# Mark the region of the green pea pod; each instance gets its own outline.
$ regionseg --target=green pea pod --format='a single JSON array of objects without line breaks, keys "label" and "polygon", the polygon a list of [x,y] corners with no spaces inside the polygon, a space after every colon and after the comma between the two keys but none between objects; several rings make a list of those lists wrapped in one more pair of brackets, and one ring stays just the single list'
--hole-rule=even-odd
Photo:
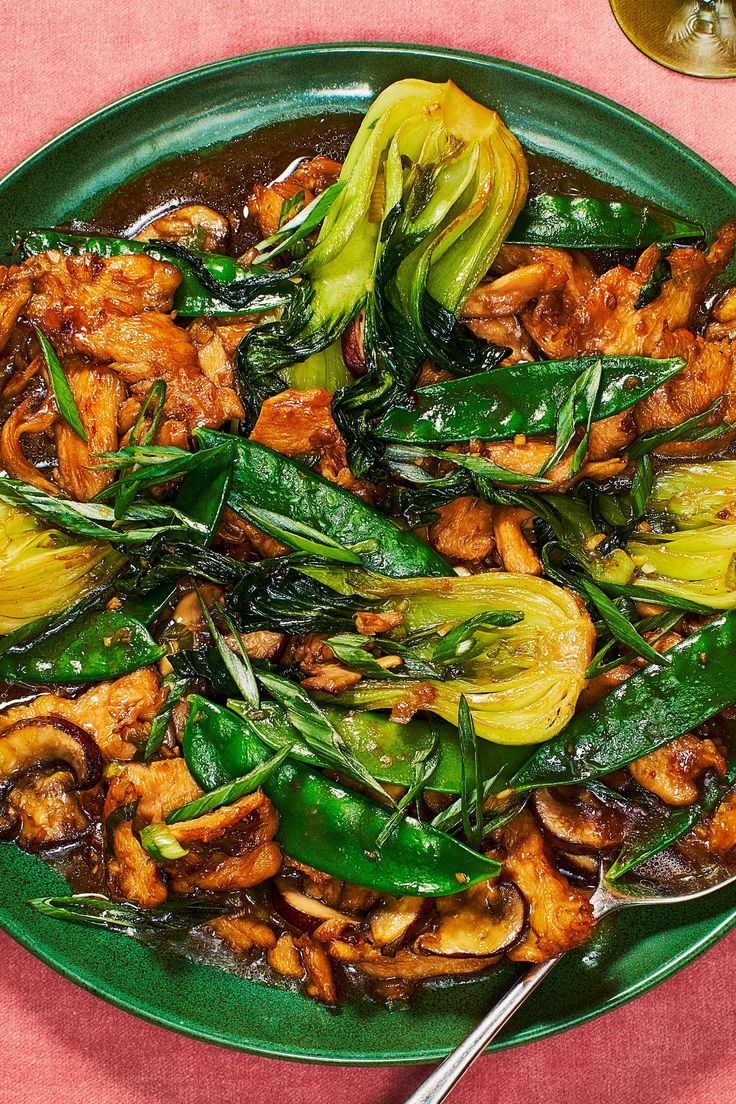
[{"label": "green pea pod", "polygon": [[[174,298],[174,306],[181,317],[261,312],[283,306],[285,296],[265,283],[273,283],[273,276],[254,279],[252,272],[243,268],[231,257],[169,247],[157,243],[110,237],[78,235],[43,229],[29,231],[22,236],[19,243],[22,254],[27,256],[53,249],[69,255],[93,253],[105,257],[141,253],[172,264],[180,270],[183,278]],[[223,285],[222,298],[217,295],[217,284]],[[204,274],[209,286],[205,286],[197,268]]]},{"label": "green pea pod", "polygon": [[678,808],[667,808],[657,820],[653,828],[638,835],[623,849],[607,872],[606,877],[608,881],[616,881],[631,870],[657,855],[687,834],[721,801],[736,780],[736,759],[732,758],[724,778],[710,772],[706,777],[701,798],[689,806]]},{"label": "green pea pod", "polygon": [[233,442],[234,470],[227,504],[237,512],[254,506],[287,516],[339,541],[344,541],[347,534],[351,543],[371,542],[371,550],[359,554],[364,565],[393,577],[425,576],[453,576],[453,570],[430,546],[409,532],[402,531],[385,516],[348,491],[326,480],[267,447],[244,438],[235,439],[217,431],[201,428],[194,431],[199,445],[211,447],[229,440]]},{"label": "green pea pod", "polygon": [[736,701],[736,611],[731,611],[673,647],[666,653],[672,662],[663,668],[651,664],[628,679],[585,711],[578,714],[556,737],[541,745],[510,782],[516,791],[581,782],[600,777],[643,756],[686,732]]},{"label": "green pea pod", "polygon": [[165,649],[157,645],[144,625],[121,610],[99,610],[85,613],[55,631],[48,632],[40,638],[11,646],[0,655],[0,678],[10,682],[69,684],[119,677],[156,661],[164,655]]},{"label": "green pea pod", "polygon": [[654,243],[668,243],[683,239],[702,239],[706,235],[701,224],[650,205],[618,201],[604,201],[595,197],[543,194],[529,198],[506,239],[507,243],[568,248],[640,250]]},{"label": "green pea pod", "polygon": [[[500,864],[475,852],[444,833],[411,818],[405,818],[376,853],[376,839],[392,815],[391,808],[327,778],[324,774],[306,765],[287,759],[271,773],[261,786],[280,814],[277,838],[289,856],[332,875],[382,892],[428,896],[447,896],[499,874]],[[190,771],[204,790],[211,790],[248,771],[272,756],[272,751],[230,711],[193,694],[189,717],[183,733],[183,753]],[[237,747],[237,773],[233,773],[233,747]]]},{"label": "green pea pod", "polygon": [[[554,432],[560,407],[583,372],[598,360],[602,365],[602,379],[593,410],[593,419],[598,420],[620,412],[638,402],[682,369],[684,361],[676,358],[659,360],[641,357],[603,356],[518,364],[419,388],[411,395],[411,403],[391,409],[379,424],[375,433],[383,439],[421,444],[438,443],[444,444],[475,439],[496,440],[510,439],[518,434],[532,435]],[[576,424],[587,422],[588,412],[585,396],[581,396],[575,408]]]},{"label": "green pea pod", "polygon": [[[416,716],[407,725],[392,721],[388,715],[376,712],[347,710],[321,703],[321,707],[343,738],[348,748],[377,781],[410,787],[413,781],[415,756],[432,744],[430,724]],[[230,701],[229,706],[243,718],[244,725],[273,750],[292,742],[291,757],[318,767],[319,761],[299,739],[299,734],[289,721],[285,710],[275,703],[265,702],[256,715],[245,703]],[[433,791],[454,794],[460,794],[462,776],[460,747],[456,727],[438,720],[439,738],[439,760],[428,787]],[[498,789],[504,785],[504,781],[526,758],[526,748],[492,744],[483,740],[480,749],[484,777],[489,778],[498,775]],[[237,742],[227,749],[229,771],[235,775],[244,773],[245,765]]]}]

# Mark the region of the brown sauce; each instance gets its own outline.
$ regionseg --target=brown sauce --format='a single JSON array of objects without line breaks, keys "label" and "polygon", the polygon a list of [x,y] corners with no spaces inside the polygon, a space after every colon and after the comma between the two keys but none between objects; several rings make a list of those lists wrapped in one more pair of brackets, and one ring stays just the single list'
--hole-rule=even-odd
[{"label": "brown sauce", "polygon": [[[286,169],[295,158],[321,154],[342,162],[363,116],[352,114],[328,116],[315,116],[273,125],[234,139],[224,144],[167,158],[122,184],[101,201],[88,223],[99,232],[120,236],[145,222],[147,216],[188,203],[202,203],[228,217],[232,230],[230,251],[237,257],[260,238],[252,221],[244,213],[253,184],[267,184]],[[571,165],[544,154],[527,152],[531,195],[549,192],[592,195],[607,200],[631,198],[629,194]]]}]

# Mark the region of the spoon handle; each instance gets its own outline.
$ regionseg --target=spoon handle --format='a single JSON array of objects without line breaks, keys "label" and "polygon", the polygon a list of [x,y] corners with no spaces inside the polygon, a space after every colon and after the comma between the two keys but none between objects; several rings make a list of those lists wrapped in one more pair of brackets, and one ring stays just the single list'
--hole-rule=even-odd
[{"label": "spoon handle", "polygon": [[533,966],[501,999],[466,1038],[430,1075],[407,1100],[404,1104],[441,1104],[458,1081],[474,1061],[479,1057],[516,1011],[560,960],[562,955],[543,963]]}]

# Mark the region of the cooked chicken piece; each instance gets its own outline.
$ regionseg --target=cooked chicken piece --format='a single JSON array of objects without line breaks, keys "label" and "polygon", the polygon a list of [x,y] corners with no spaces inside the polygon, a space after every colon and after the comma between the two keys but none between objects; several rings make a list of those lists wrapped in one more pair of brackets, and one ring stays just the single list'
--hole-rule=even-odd
[{"label": "cooked chicken piece", "polygon": [[66,422],[60,419],[55,425],[55,436],[59,469],[58,482],[64,494],[79,501],[88,501],[112,482],[116,473],[110,470],[96,468],[95,454],[118,450],[117,416],[119,407],[124,400],[126,394],[123,382],[115,373],[98,366],[70,366],[65,363],[64,367],[88,440],[86,444]]},{"label": "cooked chicken piece", "polygon": [[134,830],[133,821],[136,814],[136,802],[138,797],[135,787],[128,781],[119,777],[113,777],[108,788],[103,813],[107,848],[109,852],[107,862],[107,880],[108,890],[113,899],[129,901],[145,909],[157,907],[167,899],[167,889],[156,863],[143,847]]},{"label": "cooked chicken piece", "polygon": [[157,760],[150,763],[127,763],[119,772],[117,776],[134,787],[139,802],[137,812],[142,819],[148,822],[161,822],[174,810],[194,800],[202,795],[202,791],[191,775],[184,760],[177,758]]},{"label": "cooked chicken piece", "polygon": [[337,662],[331,649],[324,642],[327,636],[315,633],[295,635],[290,638],[281,658],[281,662],[285,667],[295,663],[308,677],[299,684],[307,690],[318,691],[339,695],[362,679],[362,673],[350,669]]},{"label": "cooked chicken piece", "polygon": [[74,792],[74,779],[69,771],[40,772],[22,779],[8,795],[8,805],[21,816],[21,829],[17,839],[19,846],[29,850],[59,846],[77,840],[89,830],[90,822],[81,805],[78,794]]},{"label": "cooked chicken piece", "polygon": [[280,227],[284,202],[303,192],[304,196],[303,201],[290,210],[289,217],[293,217],[302,207],[310,203],[316,195],[323,191],[338,179],[341,169],[340,164],[326,157],[320,155],[310,160],[302,161],[290,175],[282,180],[275,181],[267,186],[255,185],[247,203],[249,212],[257,223],[264,237],[268,237],[277,232]]},{"label": "cooked chicken piece", "polygon": [[332,417],[331,408],[332,394],[318,387],[303,391],[289,389],[267,399],[263,404],[250,438],[290,457],[313,453],[318,453],[340,441],[340,433]]},{"label": "cooked chicken piece", "polygon": [[264,826],[273,836],[278,824],[278,816],[272,805],[267,800],[260,789],[230,804],[189,820],[180,821],[170,826],[171,833],[182,846],[188,846],[195,842],[202,843],[211,843],[230,833],[237,826],[242,826],[254,812],[260,816]]},{"label": "cooked chicken piece", "polygon": [[731,790],[716,808],[708,829],[708,844],[713,851],[724,852],[732,850],[736,845],[736,791]]},{"label": "cooked chicken piece", "polygon": [[719,300],[712,310],[713,319],[707,327],[705,335],[708,340],[720,340],[724,338],[736,339],[736,288],[729,288]]},{"label": "cooked chicken piece", "polygon": [[620,413],[598,421],[592,424],[589,438],[587,454],[588,460],[594,462],[607,460],[623,450],[636,439],[637,433],[633,410],[630,408]]},{"label": "cooked chicken piece", "polygon": [[286,200],[293,200],[299,193],[303,193],[303,200],[294,204],[289,212],[289,217],[293,217],[301,209],[314,199],[314,195],[294,174],[281,181],[274,182],[266,186],[258,184],[254,185],[252,194],[247,199],[248,211],[256,222],[264,239],[280,230],[283,206]]},{"label": "cooked chicken piece", "polygon": [[235,379],[234,371],[235,355],[240,342],[247,332],[257,324],[258,317],[254,316],[246,320],[223,324],[207,319],[197,319],[190,324],[187,331],[194,345],[199,366],[204,375],[218,387],[233,388]]},{"label": "cooked chicken piece", "polygon": [[277,945],[277,937],[271,926],[247,916],[237,915],[233,916],[225,915],[210,921],[210,925],[217,934],[221,938],[237,951],[246,954],[250,953],[254,948],[273,950]]},{"label": "cooked chicken piece", "polygon": [[324,949],[308,935],[304,934],[294,939],[294,944],[298,950],[309,979],[307,987],[308,994],[327,1004],[335,1004],[337,999],[336,989],[330,960]]},{"label": "cooked chicken piece", "polygon": [[452,378],[451,374],[445,370],[437,368],[431,361],[428,360],[423,363],[418,376],[415,382],[417,388],[431,385],[440,382],[444,382]]},{"label": "cooked chicken piece", "polygon": [[530,521],[532,516],[529,511],[515,507],[495,507],[493,518],[493,531],[496,545],[505,570],[509,572],[542,576],[543,568],[541,561],[531,546],[522,528],[522,523]]},{"label": "cooked chicken piece", "polygon": [[[555,443],[553,439],[544,436],[527,438],[521,436],[511,441],[491,442],[472,442],[468,452],[482,455],[505,469],[535,476],[554,451]],[[572,460],[576,446],[574,443],[553,467],[544,476],[551,481],[550,488],[558,486],[569,479]]]},{"label": "cooked chicken piece", "polygon": [[369,636],[381,636],[395,628],[402,623],[404,615],[399,611],[387,611],[380,613],[374,613],[366,611],[355,613],[354,618],[357,633]]},{"label": "cooked chicken piece", "polygon": [[135,235],[135,240],[143,241],[158,240],[171,241],[201,252],[223,252],[231,229],[227,218],[210,207],[200,204],[185,204],[155,219]]},{"label": "cooked chicken piece", "polygon": [[166,868],[169,878],[169,884],[173,892],[184,895],[193,893],[199,890],[217,892],[233,892],[249,888],[268,880],[277,874],[281,865],[281,851],[277,843],[267,842],[239,855],[233,855],[206,849],[201,852],[193,847],[185,857],[167,864]]},{"label": "cooked chicken piece", "polygon": [[16,323],[28,304],[32,293],[32,284],[30,275],[22,266],[0,267],[0,353],[3,350]]},{"label": "cooked chicken piece", "polygon": [[477,563],[486,560],[495,550],[495,542],[493,534],[493,507],[484,501],[474,496],[462,496],[447,505],[438,507],[436,511],[440,519],[429,528],[429,538],[436,550],[443,556],[451,560]]},{"label": "cooked chicken piece", "polygon": [[130,317],[146,312],[166,312],[172,310],[173,296],[181,281],[181,274],[175,266],[151,258],[144,254],[133,254],[107,258],[91,253],[78,256],[65,256],[55,250],[30,257],[21,268],[32,278],[33,296],[25,314],[49,336],[57,335],[62,343],[73,335],[96,329],[113,315]]},{"label": "cooked chicken piece", "polygon": [[525,809],[498,831],[497,836],[506,853],[502,876],[514,882],[529,905],[529,929],[521,941],[508,955],[513,961],[542,962],[586,941],[595,925],[588,897],[580,890],[571,887],[566,878],[558,872],[552,862],[545,840],[530,811]]},{"label": "cooked chicken piece", "polygon": [[[496,318],[474,319],[467,321],[468,328],[479,338],[490,343],[510,349],[510,355],[500,362],[502,366],[510,365],[522,362],[532,362],[537,359],[533,349],[531,340],[516,316],[509,315]],[[445,374],[443,378],[449,378],[449,374]]]},{"label": "cooked chicken piece", "polygon": [[294,942],[294,936],[290,933],[284,933],[279,938],[275,947],[268,952],[267,960],[272,969],[283,976],[294,978],[302,978],[304,971],[303,966]]},{"label": "cooked chicken piece", "polygon": [[701,739],[691,733],[682,736],[629,764],[629,769],[635,780],[643,787],[669,805],[680,806],[692,804],[699,796],[698,781],[707,770],[712,769],[722,776],[726,771],[726,762],[711,739]]},{"label": "cooked chicken piece", "polygon": [[315,194],[319,194],[338,180],[342,167],[341,163],[323,155],[318,155],[313,158],[301,161],[289,178],[299,183],[304,187]]},{"label": "cooked chicken piece", "polygon": [[[277,660],[282,651],[287,639],[286,635],[268,631],[255,631],[241,634],[241,638],[248,656],[252,659],[260,659]],[[229,644],[231,643],[229,634],[226,638]]]},{"label": "cooked chicken piece", "polygon": [[734,224],[724,227],[708,254],[689,247],[676,247],[668,257],[673,277],[662,285],[662,291],[652,303],[637,310],[634,305],[659,258],[659,248],[654,244],[642,254],[634,271],[620,265],[609,270],[587,286],[574,283],[570,278],[560,291],[541,297],[536,305],[523,312],[523,320],[531,336],[549,356],[560,357],[599,352],[608,354],[657,355],[650,352],[665,333],[689,326],[710,282],[724,269],[732,254],[736,229]]},{"label": "cooked chicken piece", "polygon": [[[635,406],[636,427],[639,435],[654,429],[670,427],[706,410],[716,400],[723,397],[719,407],[709,419],[712,423],[736,423],[736,340],[708,341],[681,328],[675,333],[666,333],[650,351],[652,356],[683,356],[687,362],[685,368]],[[660,454],[693,457],[709,455],[728,445],[733,438],[733,433],[716,440],[676,443],[657,450]]]},{"label": "cooked chicken piece", "polygon": [[90,733],[106,759],[132,759],[147,736],[152,718],[164,700],[158,675],[153,668],[147,667],[113,681],[101,682],[76,699],[68,699],[54,693],[43,694],[30,703],[12,707],[0,713],[0,732],[5,731],[15,721],[55,714],[80,726]]},{"label": "cooked chicken piece", "polygon": [[244,412],[240,401],[232,388],[217,386],[200,371],[195,348],[186,331],[176,325],[171,315],[151,311],[135,317],[112,315],[94,330],[76,333],[72,341],[79,350],[103,362],[111,362],[114,369],[129,386],[132,394],[142,400],[155,380],[162,379],[168,384],[164,408],[167,416],[183,421],[190,431],[197,426],[219,426],[229,419],[242,417]]},{"label": "cooked chicken piece", "polygon": [[56,405],[51,394],[41,398],[32,393],[26,396],[7,417],[0,431],[0,464],[10,477],[25,481],[50,494],[55,495],[59,493],[59,488],[44,476],[40,470],[26,457],[22,445],[23,436],[50,432],[58,420],[58,413]]},{"label": "cooked chicken piece", "polygon": [[284,544],[266,534],[226,507],[223,512],[220,524],[217,531],[217,538],[228,546],[228,554],[238,559],[247,560],[263,558],[267,559],[286,554],[289,550]]},{"label": "cooked chicken piece", "polygon": [[540,260],[516,268],[488,283],[481,284],[471,295],[463,308],[463,319],[497,318],[517,314],[530,301],[559,290],[567,284],[567,273],[551,263]]},{"label": "cooked chicken piece", "polygon": [[579,697],[577,705],[579,710],[586,709],[617,686],[636,673],[637,668],[630,663],[620,665],[589,680]]}]

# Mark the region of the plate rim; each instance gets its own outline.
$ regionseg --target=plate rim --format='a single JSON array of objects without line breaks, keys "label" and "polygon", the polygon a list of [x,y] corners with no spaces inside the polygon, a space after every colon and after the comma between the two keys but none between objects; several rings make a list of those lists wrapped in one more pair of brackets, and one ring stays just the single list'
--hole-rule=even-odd
[{"label": "plate rim", "polygon": [[[397,54],[486,63],[493,69],[518,73],[572,92],[579,100],[586,100],[604,108],[637,129],[653,133],[721,187],[730,190],[736,203],[736,184],[692,148],[640,114],[595,91],[544,70],[492,55],[433,44],[386,41],[322,41],[260,50],[219,59],[179,71],[117,97],[74,122],[38,146],[0,178],[0,192],[55,147],[80,134],[106,116],[190,80],[238,67],[244,63],[324,53]],[[0,928],[42,963],[66,979],[109,1004],[143,1020],[202,1042],[254,1055],[328,1066],[410,1066],[435,1061],[447,1055],[447,1048],[433,1047],[409,1056],[360,1052],[355,1054],[304,1053],[270,1042],[267,1046],[220,1036],[215,1030],[194,1027],[170,1015],[141,1007],[102,984],[85,977],[82,968],[58,961],[40,945],[32,932],[0,912]],[[687,949],[595,1009],[582,1012],[553,1027],[542,1024],[531,1026],[512,1040],[492,1043],[487,1052],[509,1049],[554,1036],[602,1016],[640,996],[688,965],[727,935],[736,925],[736,907]]]}]

